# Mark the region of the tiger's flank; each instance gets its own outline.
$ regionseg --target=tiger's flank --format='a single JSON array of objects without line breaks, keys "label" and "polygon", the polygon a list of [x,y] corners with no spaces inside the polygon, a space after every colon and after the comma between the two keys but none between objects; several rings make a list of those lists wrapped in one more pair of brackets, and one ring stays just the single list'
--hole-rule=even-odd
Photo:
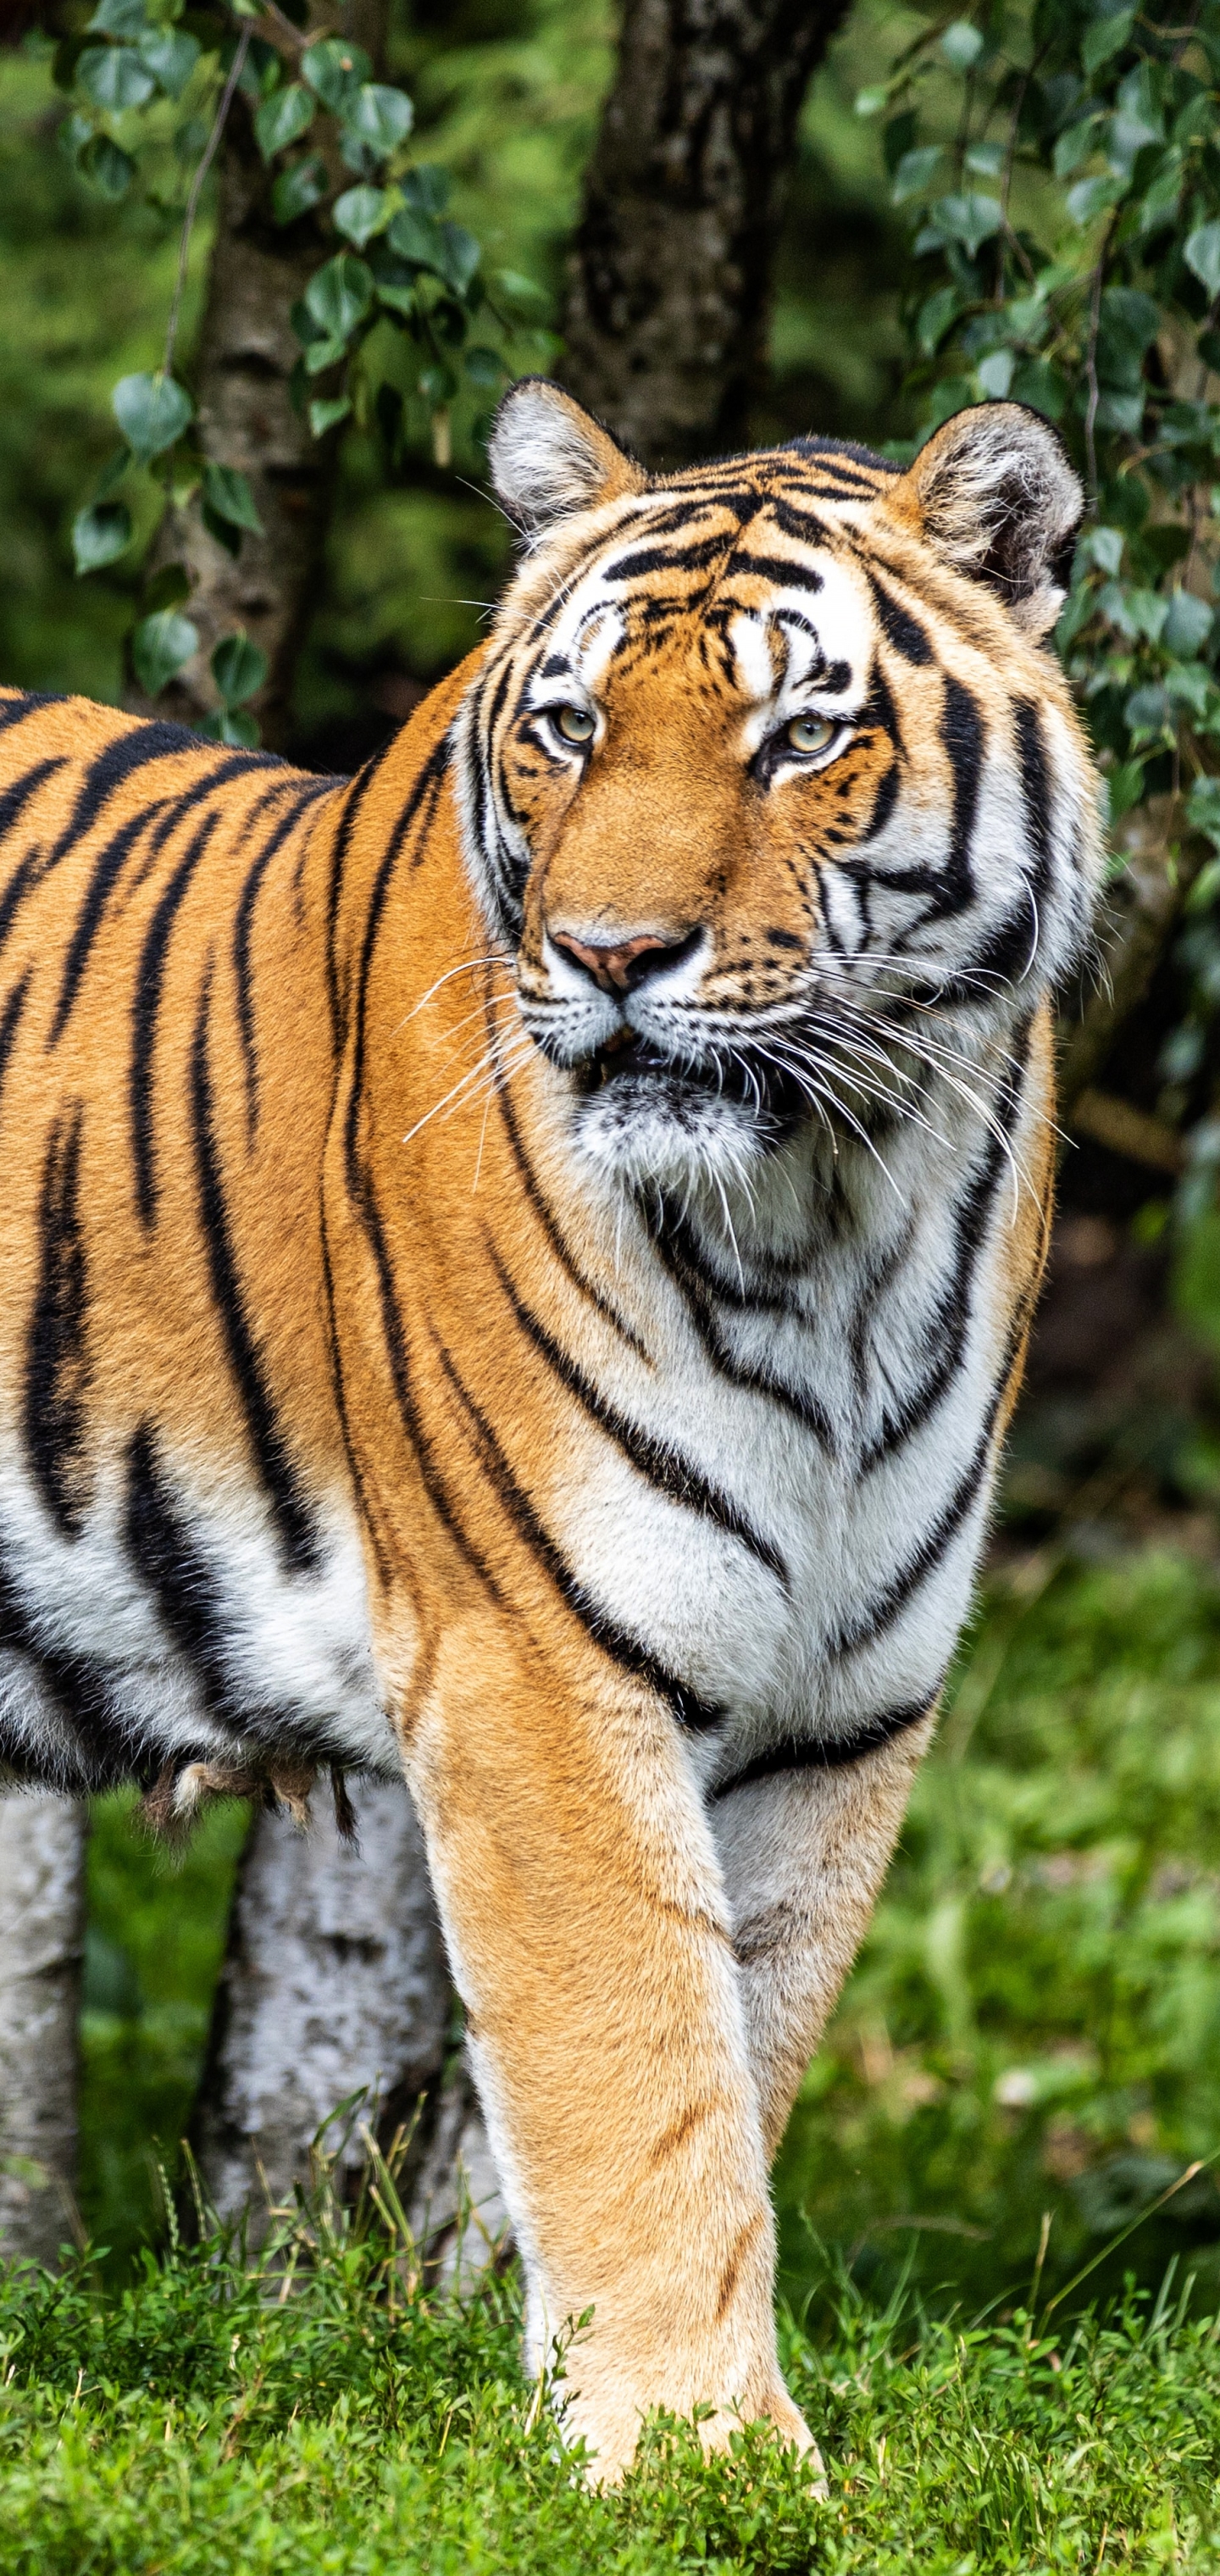
[{"label": "tiger's flank", "polygon": [[1052,1171],[1051,994],[1086,946],[1100,859],[1095,778],[1049,638],[1082,501],[1075,476],[1044,421],[999,402],[944,424],[908,470],[817,439],[651,478],[555,385],[527,379],[505,397],[491,442],[493,481],[523,548],[488,640],[351,783],[75,700],[0,698],[0,1225],[3,1241],[0,1760],[5,1778],[85,1792],[133,1779],[171,1830],[208,1795],[244,1787],[300,1804],[318,1770],[407,1776],[422,1823],[485,2113],[528,2282],[526,2369],[537,2374],[568,2321],[593,2313],[567,2355],[561,2423],[601,2479],[622,2472],[648,2409],[701,2410],[709,2445],[749,2418],[809,2444],[775,2357],[768,2165],[881,1883],[973,1584],[1045,1251]]}]

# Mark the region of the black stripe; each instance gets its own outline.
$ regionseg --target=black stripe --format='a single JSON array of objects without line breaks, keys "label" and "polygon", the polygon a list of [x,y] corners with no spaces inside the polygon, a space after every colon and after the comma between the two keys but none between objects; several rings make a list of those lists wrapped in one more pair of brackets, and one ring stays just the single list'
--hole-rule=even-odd
[{"label": "black stripe", "polygon": [[609,1401],[578,1363],[555,1341],[541,1321],[519,1295],[493,1246],[489,1244],[490,1258],[517,1321],[556,1376],[647,1482],[671,1501],[695,1513],[741,1543],[776,1577],[786,1592],[792,1591],[789,1570],[780,1552],[728,1496],[710,1483],[690,1460],[634,1423]]},{"label": "black stripe", "polygon": [[422,831],[429,829],[451,756],[448,735],[435,744],[416,777],[381,860],[370,899],[361,946],[355,1000],[355,1033],[351,1082],[345,1130],[345,1158],[349,1188],[358,1199],[356,1132],[363,1101],[366,1007],[373,954],[389,889],[405,840],[426,802]]},{"label": "black stripe", "polygon": [[[42,761],[9,786],[0,798],[0,839],[11,830],[31,798],[49,778],[68,765],[66,758],[61,756]],[[15,869],[0,899],[0,948],[6,941],[19,904],[40,880],[44,870],[40,852],[35,848],[27,853]]]},{"label": "black stripe", "polygon": [[30,966],[12,991],[6,1002],[0,1024],[0,1092],[1,1094],[20,1021],[33,977],[33,970]]},{"label": "black stripe", "polygon": [[[740,1361],[729,1344],[716,1309],[718,1298],[747,1312],[752,1311],[747,1297],[736,1298],[717,1280],[714,1289],[694,1264],[690,1234],[664,1210],[660,1222],[650,1226],[653,1243],[682,1296],[703,1349],[719,1375],[736,1387],[768,1399],[801,1423],[833,1458],[836,1446],[831,1420],[817,1400],[789,1387],[765,1369]],[[759,1300],[760,1311],[795,1311],[774,1301]]]},{"label": "black stripe", "polygon": [[632,1676],[646,1681],[667,1701],[680,1724],[701,1731],[720,1722],[726,1712],[703,1701],[605,1613],[581,1585],[514,1474],[489,1422],[463,1383],[448,1351],[433,1333],[434,1346],[448,1382],[473,1433],[482,1466],[514,1528],[594,1642]]},{"label": "black stripe", "polygon": [[923,1426],[959,1372],[972,1319],[971,1294],[986,1229],[1008,1155],[1005,1148],[1016,1126],[1027,1066],[1030,1020],[1015,1035],[1012,1072],[1000,1085],[992,1108],[995,1125],[987,1130],[983,1161],[952,1211],[954,1250],[950,1270],[940,1289],[935,1308],[919,1333],[927,1364],[923,1375],[898,1408],[885,1414],[878,1435],[862,1455],[860,1472],[863,1477],[882,1464]]},{"label": "black stripe", "polygon": [[110,1701],[105,1668],[94,1660],[65,1652],[45,1643],[33,1614],[27,1610],[10,1567],[0,1564],[0,1646],[32,1663],[67,1739],[68,1751],[44,1738],[32,1744],[23,1730],[0,1719],[0,1761],[23,1781],[71,1794],[101,1793],[135,1778],[150,1786],[158,1765],[148,1760],[148,1748],[137,1728],[126,1722]]},{"label": "black stripe", "polygon": [[[236,908],[233,943],[233,961],[238,1025],[246,1077],[248,1135],[252,1142],[258,1121],[258,1070],[254,1026],[254,1009],[250,951],[254,908],[266,870],[309,806],[332,791],[331,780],[311,780],[279,818],[247,872]],[[261,799],[242,822],[243,840],[271,798]]]},{"label": "black stripe", "polygon": [[234,1699],[225,1666],[223,1639],[231,1627],[214,1573],[195,1541],[187,1517],[181,1512],[164,1475],[151,1425],[142,1424],[130,1442],[127,1455],[127,1490],[124,1531],[127,1548],[141,1580],[149,1587],[170,1640],[197,1673],[209,1713],[240,1730],[243,1714],[240,1697]]},{"label": "black stripe", "polygon": [[727,531],[708,538],[674,546],[654,545],[641,548],[603,567],[603,578],[608,582],[619,584],[642,578],[657,571],[674,572],[705,570],[725,556],[733,540]]},{"label": "black stripe", "polygon": [[[198,736],[183,727],[158,720],[142,721],[113,739],[87,764],[71,816],[44,862],[49,872],[92,827],[106,801],[140,769],[161,758],[192,752],[197,763],[201,786],[214,781],[219,768],[228,767],[207,754]],[[271,753],[244,754],[245,765],[252,767],[282,766]]]},{"label": "black stripe", "polygon": [[1050,884],[1053,858],[1051,782],[1040,715],[1036,704],[1019,699],[1014,702],[1014,720],[1027,828],[1036,860],[1031,889],[1036,897],[1042,895]]},{"label": "black stripe", "polygon": [[974,892],[970,853],[975,824],[983,756],[984,730],[980,708],[972,693],[949,672],[943,672],[944,704],[941,725],[941,739],[952,773],[953,803],[949,856],[938,913],[955,912],[965,907]]},{"label": "black stripe", "polygon": [[762,556],[744,550],[734,552],[727,569],[726,577],[730,582],[742,573],[774,581],[778,584],[815,593],[824,588],[824,577],[813,567],[777,558]]},{"label": "black stripe", "polygon": [[[267,765],[264,755],[239,754],[217,765],[211,765],[184,791],[143,804],[137,813],[128,817],[95,857],[89,882],[66,957],[62,985],[47,1045],[48,1050],[55,1045],[72,1010],[104,913],[130,851],[146,826],[155,824],[150,845],[150,858],[158,855],[178,822],[197,805],[235,778]],[[145,869],[138,872],[137,882],[142,882]]]},{"label": "black stripe", "polygon": [[31,715],[48,706],[68,703],[66,692],[44,694],[29,692],[0,700],[0,732],[9,729],[23,722]]},{"label": "black stripe", "polygon": [[889,645],[912,665],[929,665],[935,657],[925,629],[889,589],[877,579],[875,574],[866,566],[880,625]]},{"label": "black stripe", "polygon": [[129,1094],[137,1211],[146,1230],[154,1224],[157,1194],[153,1121],[153,1060],[167,951],[174,923],[192,877],[218,825],[220,814],[214,811],[206,815],[156,904],[141,952],[134,995]]},{"label": "black stripe", "polygon": [[58,1528],[69,1538],[79,1536],[89,1498],[85,1439],[90,1371],[87,1343],[89,1296],[87,1261],[78,1201],[84,1105],[78,1102],[71,1116],[55,1121],[44,1160],[38,1217],[39,1271],[27,1336],[23,1402],[23,1437],[37,1487]]},{"label": "black stripe", "polygon": [[234,1249],[214,1124],[208,1045],[212,966],[210,956],[199,1002],[190,1066],[192,1122],[197,1165],[199,1219],[206,1247],[212,1287],[230,1366],[241,1400],[248,1438],[271,1506],[284,1564],[290,1573],[316,1572],[321,1561],[318,1540],[277,1416],[246,1307]]},{"label": "black stripe", "polygon": [[338,989],[336,935],[345,863],[360,810],[383,765],[395,747],[399,737],[392,736],[356,776],[346,796],[333,843],[327,896],[326,937],[327,980],[333,1038],[337,1048],[341,1046],[343,1033],[341,1001]]},{"label": "black stripe", "polygon": [[711,1791],[712,1803],[757,1780],[809,1769],[822,1771],[848,1767],[891,1742],[894,1738],[928,1716],[941,1687],[939,1683],[926,1700],[899,1707],[866,1720],[843,1737],[785,1737]]},{"label": "black stripe", "polygon": [[506,1083],[498,1095],[498,1106],[518,1172],[528,1200],[543,1229],[552,1252],[572,1283],[650,1367],[654,1364],[645,1343],[576,1262],[539,1183],[521,1136],[511,1095],[511,1086]]}]

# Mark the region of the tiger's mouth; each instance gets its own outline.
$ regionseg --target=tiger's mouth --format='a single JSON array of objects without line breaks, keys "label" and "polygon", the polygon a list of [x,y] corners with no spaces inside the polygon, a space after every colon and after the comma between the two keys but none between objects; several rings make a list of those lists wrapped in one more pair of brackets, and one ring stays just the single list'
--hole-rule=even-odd
[{"label": "tiger's mouth", "polygon": [[791,1072],[765,1057],[745,1040],[729,1049],[695,1058],[685,1051],[669,1052],[635,1029],[624,1026],[573,1069],[583,1098],[609,1096],[620,1111],[694,1108],[748,1113],[777,1140],[788,1133],[810,1106],[807,1092]]}]

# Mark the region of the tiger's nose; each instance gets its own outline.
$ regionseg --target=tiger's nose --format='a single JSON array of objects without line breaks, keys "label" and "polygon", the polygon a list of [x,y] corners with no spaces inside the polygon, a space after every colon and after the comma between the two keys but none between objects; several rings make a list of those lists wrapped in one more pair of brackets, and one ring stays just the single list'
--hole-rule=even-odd
[{"label": "tiger's nose", "polygon": [[551,931],[552,944],[567,954],[606,992],[628,992],[685,959],[699,938],[699,931],[687,929],[667,939],[653,934],[642,934],[601,943],[582,940],[570,932]]}]

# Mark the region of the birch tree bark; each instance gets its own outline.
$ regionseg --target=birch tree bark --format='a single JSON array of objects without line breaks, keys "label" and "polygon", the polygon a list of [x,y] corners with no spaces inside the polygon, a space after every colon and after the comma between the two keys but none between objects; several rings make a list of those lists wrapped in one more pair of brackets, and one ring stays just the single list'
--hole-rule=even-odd
[{"label": "birch tree bark", "polygon": [[744,442],[749,399],[765,370],[771,277],[786,176],[808,80],[845,16],[850,0],[625,0],[617,73],[588,173],[583,213],[570,270],[564,375],[571,389],[648,465],[673,468]]},{"label": "birch tree bark", "polygon": [[45,1793],[13,1793],[0,1797],[0,2257],[28,2256],[52,2264],[60,2246],[78,2230],[74,2200],[77,2136],[78,2043],[84,1899],[85,1809],[73,1800]]},{"label": "birch tree bark", "polygon": [[444,2274],[453,2272],[455,2237],[463,2235],[467,2268],[478,2268],[503,2233],[505,2217],[472,2089],[459,2061],[445,2085],[441,2077],[451,2051],[452,1989],[430,1886],[423,1842],[406,1787],[358,1784],[354,1793],[360,1848],[343,1843],[318,1793],[316,1822],[304,1836],[277,1813],[257,1816],[242,1861],[196,2126],[196,2148],[207,2196],[226,2219],[249,2207],[254,2237],[265,2231],[268,2210],[291,2202],[294,2185],[309,2183],[311,2141],[339,2104],[361,2089],[368,2095],[359,2118],[338,2126],[324,2144],[337,2155],[336,2186],[350,2192],[366,2157],[359,2130],[367,2120],[384,2142],[426,2102],[406,2185],[413,2223]]}]

